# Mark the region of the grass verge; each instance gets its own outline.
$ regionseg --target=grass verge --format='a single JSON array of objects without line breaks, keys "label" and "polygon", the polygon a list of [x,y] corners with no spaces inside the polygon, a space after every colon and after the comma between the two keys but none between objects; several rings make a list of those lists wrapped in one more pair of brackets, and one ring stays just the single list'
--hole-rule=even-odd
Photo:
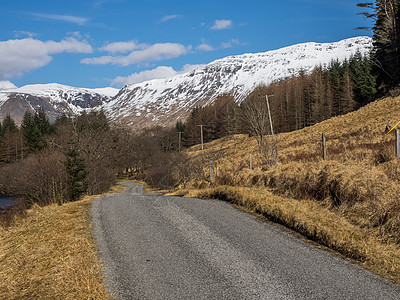
[{"label": "grass verge", "polygon": [[306,237],[343,255],[379,275],[390,279],[400,285],[400,248],[396,244],[384,243],[369,231],[352,224],[345,218],[339,216],[327,208],[322,207],[318,202],[311,200],[298,200],[275,195],[269,190],[264,188],[248,187],[217,186],[199,190],[190,190],[188,196],[195,197],[220,199],[231,203],[262,216],[271,221],[282,224]]},{"label": "grass verge", "polygon": [[[91,201],[100,196],[89,196],[80,201],[67,203],[61,206],[51,205],[44,207],[35,206],[27,212],[26,217],[16,217],[13,224],[6,229],[0,227],[0,299],[107,299],[111,296],[107,293],[103,280],[103,273],[94,240],[90,216]],[[110,193],[118,193],[125,187],[116,185]]]},{"label": "grass verge", "polygon": [[[355,112],[333,118],[303,129],[291,132],[277,134],[275,137],[279,147],[279,164],[271,166],[266,164],[261,155],[255,138],[244,135],[229,136],[205,144],[203,151],[199,145],[190,148],[185,152],[190,159],[192,174],[175,194],[185,194],[196,197],[216,198],[229,201],[297,231],[306,237],[334,250],[356,261],[369,270],[400,284],[400,161],[395,156],[395,134],[385,134],[386,124],[395,125],[400,119],[400,97],[383,99],[369,104]],[[327,134],[327,160],[322,159],[321,133]],[[210,168],[214,169],[215,179],[210,183]],[[249,166],[250,153],[252,160],[252,171]]]}]

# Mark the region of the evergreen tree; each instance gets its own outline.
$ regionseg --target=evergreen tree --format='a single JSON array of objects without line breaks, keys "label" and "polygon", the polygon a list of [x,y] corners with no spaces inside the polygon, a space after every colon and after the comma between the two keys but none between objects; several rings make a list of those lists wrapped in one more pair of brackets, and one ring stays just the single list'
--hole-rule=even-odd
[{"label": "evergreen tree", "polygon": [[9,131],[14,132],[18,131],[18,129],[17,125],[16,125],[14,120],[12,119],[10,115],[7,115],[3,121],[2,128],[3,135],[6,131]]},{"label": "evergreen tree", "polygon": [[[359,13],[374,21],[373,32],[373,54],[374,64],[378,77],[378,82],[381,88],[385,89],[390,88],[400,83],[400,0],[376,0],[375,3],[368,2],[366,3],[358,3],[357,6],[367,9],[368,12]],[[359,29],[365,29],[364,27]]]},{"label": "evergreen tree", "polygon": [[84,193],[88,190],[88,186],[87,177],[88,173],[83,158],[81,158],[76,146],[76,142],[69,142],[69,150],[65,153],[66,159],[64,164],[66,169],[67,179],[67,197],[68,201],[75,201],[79,199],[83,193]]},{"label": "evergreen tree", "polygon": [[400,13],[399,7],[400,1],[396,0],[378,0],[376,3],[376,22],[373,29],[374,35],[374,57],[380,70],[379,75],[379,80],[389,86],[394,86],[400,82],[400,19],[399,21]]},{"label": "evergreen tree", "polygon": [[35,111],[34,120],[34,122],[38,128],[42,136],[45,136],[50,134],[54,131],[53,127],[50,122],[43,108],[44,107],[41,107]]},{"label": "evergreen tree", "polygon": [[177,132],[184,132],[185,128],[186,125],[180,120],[178,120],[176,124],[175,128]]},{"label": "evergreen tree", "polygon": [[364,104],[368,103],[373,99],[377,92],[376,85],[376,76],[372,72],[372,61],[369,55],[363,57],[361,53],[357,52],[350,60],[350,67],[353,84],[354,100],[360,104]]},{"label": "evergreen tree", "polygon": [[30,151],[34,153],[37,153],[43,150],[46,146],[46,141],[44,136],[39,128],[37,121],[38,119],[28,111],[24,114],[23,120],[21,126],[25,139]]},{"label": "evergreen tree", "polygon": [[20,135],[19,130],[13,119],[8,114],[3,121],[1,128],[3,129],[1,131],[2,133],[0,137],[0,161],[3,161],[7,163],[15,162],[21,155],[21,150]]}]

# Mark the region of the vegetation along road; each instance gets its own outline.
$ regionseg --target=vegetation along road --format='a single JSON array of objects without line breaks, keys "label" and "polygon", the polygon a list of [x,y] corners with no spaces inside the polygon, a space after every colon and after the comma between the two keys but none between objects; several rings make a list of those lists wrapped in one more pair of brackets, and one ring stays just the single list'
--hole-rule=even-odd
[{"label": "vegetation along road", "polygon": [[145,193],[142,185],[134,183],[125,183],[129,185],[120,195],[107,195],[95,201],[92,210],[95,234],[105,266],[107,282],[117,299],[400,299],[400,288],[396,285],[295,237],[277,226],[263,222],[251,215],[235,209],[230,205],[221,201],[173,197]]}]

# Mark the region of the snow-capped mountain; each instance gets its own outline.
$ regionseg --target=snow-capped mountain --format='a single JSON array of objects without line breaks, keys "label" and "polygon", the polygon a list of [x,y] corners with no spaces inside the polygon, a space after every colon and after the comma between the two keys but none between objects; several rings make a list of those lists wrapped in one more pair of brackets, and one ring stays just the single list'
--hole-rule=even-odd
[{"label": "snow-capped mountain", "polygon": [[32,111],[43,106],[51,121],[62,114],[71,115],[77,114],[85,110],[96,107],[100,107],[105,103],[109,102],[120,90],[112,88],[92,89],[76,88],[54,83],[49,84],[44,84],[28,85],[18,88],[4,89],[0,91],[0,121],[8,114],[18,123],[21,122],[25,111]]},{"label": "snow-capped mountain", "polygon": [[364,54],[368,53],[373,45],[370,37],[356,37],[333,43],[305,43],[263,53],[236,55],[217,60],[189,72],[181,74],[165,79],[158,79],[125,86],[112,101],[104,104],[104,108],[114,120],[137,127],[142,127],[155,124],[164,125],[174,124],[180,118],[185,118],[195,106],[207,104],[216,99],[220,95],[231,91],[235,97],[236,101],[240,102],[258,85],[265,84],[299,74],[300,70],[311,72],[316,66],[329,64],[333,60],[342,61],[349,58],[358,51]]},{"label": "snow-capped mountain", "polygon": [[76,88],[58,84],[47,84],[29,85],[19,88],[13,88],[11,83],[5,85],[6,89],[0,87],[0,121],[9,113],[19,124],[26,110],[33,110],[39,107],[43,107],[51,120],[62,114],[76,114],[92,108],[103,108],[113,120],[136,128],[140,128],[158,124],[163,126],[175,124],[178,119],[185,119],[190,112],[195,106],[208,104],[215,100],[219,95],[230,92],[235,96],[236,101],[240,102],[257,86],[261,84],[267,85],[271,82],[299,74],[300,70],[307,73],[312,71],[316,66],[329,64],[333,60],[342,61],[352,56],[358,51],[366,55],[372,48],[372,39],[368,37],[356,37],[333,43],[304,43],[268,52],[231,56],[217,60],[188,72],[179,74],[169,78],[152,80],[136,84],[127,85],[121,91],[113,88],[95,89]]}]

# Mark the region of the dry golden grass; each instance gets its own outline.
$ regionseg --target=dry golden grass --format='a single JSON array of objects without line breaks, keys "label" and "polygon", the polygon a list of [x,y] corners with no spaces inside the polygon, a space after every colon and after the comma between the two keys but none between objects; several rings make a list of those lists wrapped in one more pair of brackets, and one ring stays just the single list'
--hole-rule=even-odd
[{"label": "dry golden grass", "polygon": [[[266,168],[259,153],[256,140],[245,135],[231,136],[206,144],[203,152],[198,145],[188,150],[188,155],[204,169],[206,178],[198,176],[176,194],[187,193],[193,196],[216,197],[228,200],[300,232],[305,236],[360,262],[365,267],[400,284],[400,163],[395,157],[395,137],[392,133],[388,135],[383,132],[388,121],[392,127],[400,120],[400,98],[387,98],[368,105],[355,112],[328,120],[301,130],[277,135],[279,146],[279,164]],[[219,176],[214,183],[208,182],[208,164],[211,159],[219,169]],[[328,160],[322,160],[321,134],[326,133]],[[252,154],[253,170],[249,170],[249,153]]]},{"label": "dry golden grass", "polygon": [[199,190],[189,190],[187,196],[205,198],[214,198],[228,201],[267,219],[285,226],[301,234],[307,238],[333,250],[359,263],[366,268],[397,283],[400,283],[400,250],[397,244],[383,243],[380,239],[367,230],[352,224],[345,218],[311,200],[299,200],[275,195],[269,190],[264,188],[248,187],[217,186]]},{"label": "dry golden grass", "polygon": [[[106,299],[111,296],[107,294],[103,279],[103,273],[93,237],[90,219],[90,209],[91,203],[95,197],[91,196],[76,202],[67,203],[61,206],[53,205],[44,207],[34,206],[24,218],[18,217],[14,220],[14,224],[6,229],[0,227],[0,299]],[[119,192],[123,187],[117,187],[112,192]]]}]

